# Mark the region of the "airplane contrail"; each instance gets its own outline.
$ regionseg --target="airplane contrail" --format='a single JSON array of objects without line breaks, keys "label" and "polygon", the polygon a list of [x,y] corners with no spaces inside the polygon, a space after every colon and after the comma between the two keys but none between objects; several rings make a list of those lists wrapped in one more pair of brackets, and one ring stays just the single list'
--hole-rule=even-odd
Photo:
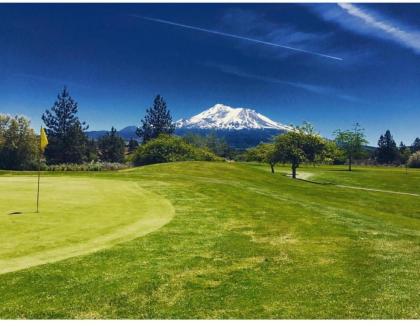
[{"label": "airplane contrail", "polygon": [[343,59],[341,58],[317,52],[305,50],[275,43],[260,40],[233,34],[203,28],[195,26],[188,25],[166,20],[137,15],[134,14],[129,16],[131,16],[145,20],[153,22],[175,26],[187,29],[199,31],[221,36],[233,38],[247,41],[255,43],[269,46],[278,47],[290,50],[299,52],[318,56],[326,58],[331,59],[342,61]]}]

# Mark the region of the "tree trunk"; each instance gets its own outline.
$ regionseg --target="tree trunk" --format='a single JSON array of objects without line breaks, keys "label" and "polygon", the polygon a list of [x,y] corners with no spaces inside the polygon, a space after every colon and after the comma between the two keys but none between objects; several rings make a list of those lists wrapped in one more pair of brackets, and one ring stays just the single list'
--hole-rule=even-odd
[{"label": "tree trunk", "polygon": [[349,156],[349,160],[348,171],[352,171],[352,158],[353,157]]},{"label": "tree trunk", "polygon": [[296,179],[296,166],[294,165],[292,165],[292,178],[295,179]]},{"label": "tree trunk", "polygon": [[274,168],[274,164],[271,164],[270,162],[271,172],[274,174],[275,173]]}]

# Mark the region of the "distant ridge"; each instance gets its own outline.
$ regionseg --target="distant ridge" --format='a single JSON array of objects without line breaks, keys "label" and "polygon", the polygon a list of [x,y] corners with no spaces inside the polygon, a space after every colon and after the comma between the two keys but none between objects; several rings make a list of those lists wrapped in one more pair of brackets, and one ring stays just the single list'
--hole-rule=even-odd
[{"label": "distant ridge", "polygon": [[[137,127],[135,126],[128,126],[116,132],[123,138],[123,139],[127,141],[131,139],[131,138],[139,140],[138,139],[140,138],[136,135],[136,131]],[[108,132],[110,132],[107,130],[101,130],[97,131],[88,131],[85,133],[89,138],[93,139],[97,139],[103,136]]]}]

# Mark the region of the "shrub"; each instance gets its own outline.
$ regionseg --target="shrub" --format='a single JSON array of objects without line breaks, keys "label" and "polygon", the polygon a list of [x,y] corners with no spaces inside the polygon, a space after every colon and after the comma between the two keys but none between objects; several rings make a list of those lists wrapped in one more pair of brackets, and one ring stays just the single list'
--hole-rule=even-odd
[{"label": "shrub", "polygon": [[204,148],[198,148],[186,142],[181,138],[175,136],[161,135],[159,137],[149,141],[145,144],[137,148],[132,157],[133,162],[136,166],[159,163],[182,161],[211,161],[220,160],[222,159]]},{"label": "shrub", "polygon": [[71,163],[65,164],[47,165],[43,164],[41,167],[42,170],[49,171],[99,171],[118,170],[131,167],[131,165],[127,164],[118,163],[102,162],[90,162],[92,163],[77,164]]},{"label": "shrub", "polygon": [[410,157],[408,161],[408,166],[412,168],[420,168],[420,151],[416,151],[418,152],[413,153]]}]

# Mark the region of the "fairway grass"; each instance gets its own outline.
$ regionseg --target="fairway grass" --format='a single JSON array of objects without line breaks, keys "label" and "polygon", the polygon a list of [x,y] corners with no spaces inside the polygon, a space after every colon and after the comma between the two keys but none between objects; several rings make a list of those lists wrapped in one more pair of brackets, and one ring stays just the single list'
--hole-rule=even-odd
[{"label": "fairway grass", "polygon": [[[338,187],[334,184],[420,194],[419,172],[412,170],[407,176],[403,169],[359,168],[352,172],[343,171],[344,167],[303,167],[298,172],[312,173],[311,179],[317,183],[291,179],[285,176],[289,169],[281,166],[272,175],[267,165],[214,162],[178,162],[112,172],[88,173],[51,173],[49,178],[64,191],[70,188],[70,182],[92,182],[102,189],[101,183],[112,186],[103,200],[91,201],[78,191],[68,191],[68,196],[83,197],[80,205],[90,206],[89,212],[79,222],[109,220],[109,233],[114,226],[113,220],[124,214],[140,213],[149,197],[138,201],[135,189],[122,193],[112,190],[134,184],[157,197],[158,204],[170,202],[176,213],[170,222],[143,237],[131,238],[100,251],[0,275],[0,318],[189,318],[420,318],[420,201],[418,197]],[[34,206],[35,175],[12,176],[17,180],[32,179],[32,190],[15,194],[16,200],[8,199],[7,207],[1,202],[2,219],[25,217]],[[28,243],[21,249],[29,255],[45,227],[39,222],[35,232],[27,231]],[[20,231],[9,222],[6,230],[1,224],[0,239],[6,234],[9,240],[2,243],[2,247],[20,237]],[[45,198],[54,188],[48,189],[45,176],[41,188],[41,212],[47,214]],[[1,253],[10,260],[21,255],[20,248],[16,246]],[[27,208],[17,204],[24,194],[30,197]],[[89,238],[90,228],[82,226],[81,237]],[[25,210],[23,215],[6,215],[12,210]],[[71,228],[59,226],[65,215],[52,227],[59,230]],[[11,176],[0,176],[0,182]],[[52,207],[51,214],[57,213],[57,209]],[[6,194],[13,199],[10,189]]]},{"label": "fairway grass", "polygon": [[174,209],[167,200],[140,187],[137,183],[114,180],[99,180],[91,178],[43,177],[41,187],[41,204],[39,213],[35,213],[36,185],[36,177],[6,177],[0,177],[0,233],[0,274],[81,255],[109,247],[117,243],[130,240],[158,229],[168,222],[174,216]]}]

